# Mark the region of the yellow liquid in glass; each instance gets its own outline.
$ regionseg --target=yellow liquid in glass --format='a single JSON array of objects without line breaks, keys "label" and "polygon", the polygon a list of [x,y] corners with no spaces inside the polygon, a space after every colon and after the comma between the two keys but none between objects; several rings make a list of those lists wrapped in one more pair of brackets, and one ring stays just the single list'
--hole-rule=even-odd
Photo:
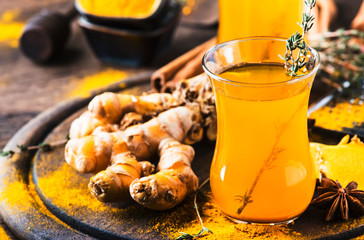
[{"label": "yellow liquid in glass", "polygon": [[[273,87],[239,87],[228,84],[220,84],[213,79],[216,98],[218,119],[218,135],[214,158],[212,163],[210,177],[212,192],[217,203],[222,211],[227,215],[235,219],[248,222],[263,223],[276,223],[290,220],[300,215],[307,207],[311,200],[315,184],[315,167],[310,155],[307,131],[307,104],[311,85],[310,81],[290,84],[284,84]],[[249,83],[276,83],[289,80],[282,65],[265,65],[261,64],[234,68],[224,72],[218,76],[235,81]],[[244,195],[249,202],[241,209],[244,204]]]},{"label": "yellow liquid in glass", "polygon": [[287,38],[300,29],[297,23],[301,22],[303,10],[303,0],[281,0],[277,1],[265,0],[219,0],[219,19],[218,42],[223,42],[238,38],[254,36],[271,36]]}]

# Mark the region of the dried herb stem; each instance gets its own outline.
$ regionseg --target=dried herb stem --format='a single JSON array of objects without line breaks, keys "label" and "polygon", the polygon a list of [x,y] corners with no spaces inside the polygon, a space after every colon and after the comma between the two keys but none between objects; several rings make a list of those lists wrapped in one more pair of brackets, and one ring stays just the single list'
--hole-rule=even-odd
[{"label": "dried herb stem", "polygon": [[208,177],[199,187],[196,192],[194,196],[194,207],[201,226],[201,230],[196,234],[190,234],[182,232],[179,233],[183,234],[176,239],[177,240],[182,240],[186,239],[190,240],[204,236],[204,233],[209,233],[213,234],[213,232],[204,226],[204,224],[201,216],[199,212],[199,209],[197,203],[197,197],[198,193],[201,189],[210,179]]},{"label": "dried herb stem", "polygon": [[300,105],[298,107],[289,118],[289,119],[277,127],[278,131],[277,135],[273,144],[271,151],[261,167],[258,172],[250,188],[246,191],[244,195],[237,195],[235,196],[235,200],[242,204],[237,210],[237,214],[241,214],[248,204],[253,202],[253,198],[252,195],[263,173],[267,170],[273,168],[273,163],[277,160],[278,156],[281,152],[285,150],[284,148],[278,147],[279,142],[282,134],[283,134],[286,129],[287,125],[290,123],[293,118],[297,113],[300,110],[306,105],[306,101],[302,101]]},{"label": "dried herb stem", "polygon": [[[312,9],[316,6],[316,0],[305,0],[304,2],[308,9],[308,12],[303,14],[302,23],[298,25],[303,29],[302,34],[298,32],[298,31],[289,38],[286,42],[286,50],[285,57],[281,59],[285,60],[285,66],[287,70],[287,74],[292,77],[296,77],[299,70],[305,72],[304,66],[310,71],[311,65],[307,57],[309,50],[308,46],[305,41],[305,36],[310,29],[311,29],[313,25],[314,17],[311,13]],[[299,50],[297,54],[294,53],[297,48]]]},{"label": "dried herb stem", "polygon": [[[67,143],[69,139],[68,135],[65,139],[63,139],[50,143],[43,142],[38,144],[38,145],[29,146],[21,145],[17,145],[17,148],[21,151],[19,152],[24,152],[28,151],[35,150],[39,149],[46,152],[47,151],[49,151],[55,147],[63,145]],[[3,157],[12,157],[15,153],[15,151],[11,150],[6,151],[2,150],[0,155]]]},{"label": "dried herb stem", "polygon": [[321,57],[321,66],[317,75],[317,79],[327,82],[329,86],[332,86],[337,89],[339,94],[336,95],[335,98],[349,99],[364,98],[364,32],[360,32],[355,30],[346,30],[348,31],[339,30],[337,31],[324,34],[320,41],[312,41],[313,45],[318,51]]}]

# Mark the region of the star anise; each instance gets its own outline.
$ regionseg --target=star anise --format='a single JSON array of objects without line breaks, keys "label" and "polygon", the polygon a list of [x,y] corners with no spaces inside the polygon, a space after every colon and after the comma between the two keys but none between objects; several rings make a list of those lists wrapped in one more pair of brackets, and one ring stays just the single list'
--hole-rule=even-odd
[{"label": "star anise", "polygon": [[349,216],[360,216],[364,215],[364,191],[357,189],[358,184],[352,180],[344,189],[338,181],[334,181],[331,179],[323,177],[319,186],[317,188],[319,196],[312,201],[310,204],[318,208],[323,209],[329,208],[329,210],[325,220],[330,221],[334,219],[338,215],[344,220],[348,220]]}]

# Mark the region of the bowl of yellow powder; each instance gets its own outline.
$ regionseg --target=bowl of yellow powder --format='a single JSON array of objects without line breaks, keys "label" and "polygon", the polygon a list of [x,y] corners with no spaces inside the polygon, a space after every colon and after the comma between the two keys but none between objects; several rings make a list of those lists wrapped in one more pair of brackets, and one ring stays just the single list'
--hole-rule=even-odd
[{"label": "bowl of yellow powder", "polygon": [[128,66],[135,67],[144,66],[149,64],[165,53],[169,46],[173,36],[174,31],[178,23],[179,18],[181,14],[181,7],[176,0],[168,0],[166,3],[166,15],[163,17],[158,25],[152,29],[146,30],[125,28],[106,25],[104,24],[97,24],[91,21],[87,18],[83,16],[80,17],[78,22],[88,42],[94,53],[101,61]]},{"label": "bowl of yellow powder", "polygon": [[157,28],[161,23],[167,14],[168,9],[167,2],[170,0],[76,0],[75,3],[76,8],[80,14],[91,23],[100,25],[137,30],[151,30]]}]

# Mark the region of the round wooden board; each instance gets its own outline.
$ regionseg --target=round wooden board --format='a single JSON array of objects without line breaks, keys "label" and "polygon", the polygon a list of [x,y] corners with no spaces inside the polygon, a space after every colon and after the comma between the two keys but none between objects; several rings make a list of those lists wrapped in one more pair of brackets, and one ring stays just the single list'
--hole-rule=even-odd
[{"label": "round wooden board", "polygon": [[[100,203],[88,193],[87,185],[91,175],[78,173],[64,162],[64,147],[62,146],[49,152],[42,151],[16,154],[11,158],[2,158],[0,162],[0,191],[2,195],[0,206],[0,213],[11,230],[19,237],[23,239],[170,239],[176,236],[174,226],[187,224],[196,220],[191,197],[172,210],[160,212],[149,210],[132,202],[121,206]],[[22,128],[9,142],[4,150],[16,149],[16,145],[33,145],[43,141],[51,142],[65,138],[68,132],[70,124],[82,111],[92,97],[84,99],[78,99],[58,105],[42,114]],[[296,233],[291,239],[349,239],[364,234],[364,217],[350,220],[345,222],[339,221],[328,223],[324,221],[325,212],[309,207],[301,217],[287,228]],[[213,156],[214,144],[204,141],[195,145],[196,156],[192,167],[202,183],[209,175],[209,167]],[[105,91],[126,91],[133,94],[138,94],[149,89],[149,73],[137,77],[100,91],[95,94]],[[341,135],[321,135],[326,133],[314,130],[313,137],[326,141],[338,142]],[[17,202],[5,196],[9,190],[9,186],[19,186],[15,189],[21,199]]]}]

